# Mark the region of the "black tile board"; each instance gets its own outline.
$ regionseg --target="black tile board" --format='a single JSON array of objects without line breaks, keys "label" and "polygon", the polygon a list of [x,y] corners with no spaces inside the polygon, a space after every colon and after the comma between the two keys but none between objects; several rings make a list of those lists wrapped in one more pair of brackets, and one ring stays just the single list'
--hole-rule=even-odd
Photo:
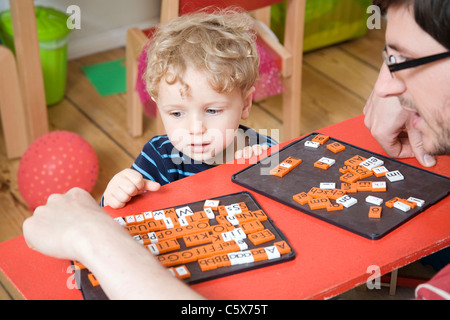
[{"label": "black tile board", "polygon": [[[243,240],[248,244],[248,250],[256,248],[271,246],[275,242],[282,241],[286,241],[291,248],[291,252],[282,255],[278,258],[231,266],[218,268],[217,269],[203,272],[196,261],[185,264],[191,273],[191,277],[187,279],[181,280],[188,284],[192,284],[214,279],[266,266],[281,263],[295,258],[295,252],[283,234],[274,224],[269,215],[258,203],[248,191],[216,197],[212,199],[207,199],[195,202],[161,209],[175,208],[180,208],[188,205],[194,212],[203,210],[203,205],[206,200],[220,200],[220,205],[229,205],[241,202],[245,202],[250,211],[263,210],[267,216],[267,220],[261,222],[265,228],[270,230],[275,236],[274,240],[255,246],[248,238]],[[75,278],[85,300],[107,300],[108,298],[102,290],[101,286],[92,286],[88,278],[89,270],[83,269],[77,272]],[[179,251],[187,249],[182,239],[177,239],[181,246]],[[211,226],[218,224],[216,219],[209,220]],[[219,213],[214,211],[216,217]]]},{"label": "black tile board", "polygon": [[[317,149],[304,146],[304,142],[310,140],[319,133],[316,132],[293,142],[276,152],[232,176],[233,182],[317,218],[369,239],[376,240],[384,236],[448,195],[450,191],[450,179],[446,177],[415,167],[332,138]],[[292,196],[301,192],[307,192],[313,187],[319,187],[321,182],[336,182],[336,188],[340,188],[340,175],[339,168],[343,166],[345,161],[355,155],[359,155],[366,158],[375,157],[384,161],[385,167],[390,171],[399,170],[405,178],[403,181],[391,182],[384,177],[371,176],[360,181],[386,181],[387,187],[387,192],[371,192],[363,191],[348,194],[358,200],[357,204],[349,208],[345,208],[341,211],[329,212],[325,209],[311,210],[308,204],[301,205],[293,200]],[[399,209],[386,207],[384,202],[397,196],[403,198],[413,197],[425,200],[424,206],[413,209],[405,213]],[[267,174],[268,170],[274,167],[290,156],[302,159],[302,163],[282,178]],[[374,219],[368,218],[369,207],[375,205],[364,202],[368,194],[384,199],[381,219]],[[322,157],[335,159],[336,163],[327,170],[315,168],[313,164]],[[336,141],[346,146],[346,150],[335,154],[326,148],[326,145]]]}]

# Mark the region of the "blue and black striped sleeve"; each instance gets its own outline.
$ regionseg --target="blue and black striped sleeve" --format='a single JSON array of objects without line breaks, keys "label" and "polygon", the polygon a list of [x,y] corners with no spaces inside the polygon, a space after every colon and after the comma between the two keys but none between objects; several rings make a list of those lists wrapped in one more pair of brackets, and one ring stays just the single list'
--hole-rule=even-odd
[{"label": "blue and black striped sleeve", "polygon": [[141,152],[133,163],[132,168],[142,174],[145,179],[151,180],[159,183],[162,185],[172,182],[178,179],[177,173],[173,171],[175,164],[183,159],[178,159],[183,156],[178,151],[174,149],[167,136],[156,136],[145,144]]}]

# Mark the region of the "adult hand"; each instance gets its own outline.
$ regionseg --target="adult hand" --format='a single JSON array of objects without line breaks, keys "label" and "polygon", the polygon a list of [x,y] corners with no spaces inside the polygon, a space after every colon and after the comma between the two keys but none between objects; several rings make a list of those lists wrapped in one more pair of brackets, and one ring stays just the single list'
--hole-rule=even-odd
[{"label": "adult hand", "polygon": [[183,283],[168,273],[146,248],[137,242],[97,204],[95,200],[84,190],[75,187],[65,194],[56,194],[49,197],[47,204],[36,209],[33,216],[24,221],[23,230],[25,239],[29,247],[52,257],[79,261],[89,269],[96,276],[105,292],[110,299],[199,299],[203,298]]},{"label": "adult hand", "polygon": [[85,244],[87,240],[85,236],[87,234],[96,235],[97,226],[103,227],[111,227],[119,229],[119,227],[99,206],[89,193],[84,190],[76,188],[70,190],[65,194],[54,194],[49,197],[46,206],[41,206],[36,208],[33,215],[24,221],[23,228],[24,237],[29,247],[42,253],[57,258],[78,260]]},{"label": "adult hand", "polygon": [[415,129],[411,124],[412,113],[402,108],[398,97],[379,97],[373,91],[366,103],[364,110],[365,119],[364,121],[366,126],[370,131],[373,137],[377,140],[388,155],[394,158],[402,158],[415,157],[423,166],[428,167],[435,165],[436,159],[426,154],[423,148],[422,137],[421,132]]}]

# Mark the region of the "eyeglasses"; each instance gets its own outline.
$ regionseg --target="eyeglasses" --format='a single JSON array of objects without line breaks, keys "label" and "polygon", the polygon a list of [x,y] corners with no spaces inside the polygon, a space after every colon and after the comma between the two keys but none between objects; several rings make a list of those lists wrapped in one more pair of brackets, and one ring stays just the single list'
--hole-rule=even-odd
[{"label": "eyeglasses", "polygon": [[401,62],[396,62],[399,60],[393,55],[388,55],[386,46],[382,52],[383,58],[391,73],[401,70],[415,67],[429,63],[449,57],[450,57],[450,51],[438,54],[428,56],[416,59],[408,60]]}]

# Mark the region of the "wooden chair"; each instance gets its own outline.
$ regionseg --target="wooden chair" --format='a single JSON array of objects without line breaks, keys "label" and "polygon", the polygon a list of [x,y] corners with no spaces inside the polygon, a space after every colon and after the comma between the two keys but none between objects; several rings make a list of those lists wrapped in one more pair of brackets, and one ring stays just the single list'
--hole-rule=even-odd
[{"label": "wooden chair", "polygon": [[30,143],[40,136],[48,132],[48,122],[42,71],[39,50],[35,13],[33,0],[25,0],[19,1],[9,0],[14,31],[15,57],[10,50],[0,45],[0,111],[6,143],[7,157],[12,158],[21,157]]},{"label": "wooden chair", "polygon": [[4,46],[0,46],[0,77],[0,116],[2,123],[5,140],[7,157],[10,158],[16,158],[21,156],[28,146],[29,142],[29,136],[24,105],[21,94],[15,58],[12,52]]},{"label": "wooden chair", "polygon": [[[300,132],[301,102],[301,80],[303,49],[303,35],[305,4],[306,0],[287,0],[286,21],[285,28],[284,45],[280,44],[270,31],[270,5],[280,2],[280,0],[251,0],[241,1],[223,0],[219,1],[201,0],[162,0],[160,22],[163,23],[179,15],[197,11],[205,7],[213,5],[220,8],[236,5],[252,13],[258,22],[254,25],[259,39],[263,40],[280,58],[280,69],[284,84],[283,101],[283,135],[285,141],[299,136]],[[143,108],[138,94],[135,89],[138,72],[138,59],[142,49],[148,41],[147,33],[135,27],[127,31],[126,54],[127,80],[126,114],[128,130],[132,136],[140,136],[143,132]],[[156,129],[158,134],[164,134],[164,129],[160,118],[158,115]]]}]

